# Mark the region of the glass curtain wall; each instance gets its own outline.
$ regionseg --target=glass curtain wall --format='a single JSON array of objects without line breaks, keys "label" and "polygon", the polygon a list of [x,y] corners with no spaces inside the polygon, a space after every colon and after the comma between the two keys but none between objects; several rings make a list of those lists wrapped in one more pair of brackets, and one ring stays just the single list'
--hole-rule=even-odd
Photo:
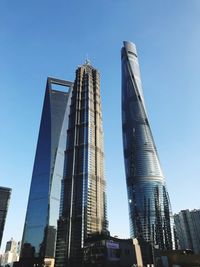
[{"label": "glass curtain wall", "polygon": [[131,237],[134,238],[140,237],[150,242],[155,246],[161,249],[170,249],[174,248],[173,220],[168,193],[166,188],[165,179],[162,172],[157,151],[152,134],[145,106],[141,82],[137,52],[134,44],[130,42],[125,42],[121,52],[122,62],[122,125],[123,137],[124,157],[128,198]]},{"label": "glass curtain wall", "polygon": [[[43,108],[39,134],[36,153],[31,184],[25,223],[22,243],[21,258],[20,260],[25,262],[31,266],[37,262],[37,264],[42,264],[44,259],[47,258],[54,259],[55,255],[55,247],[57,223],[59,216],[60,199],[61,189],[61,180],[63,176],[64,162],[64,153],[66,145],[66,138],[68,123],[68,117],[72,83],[67,81],[60,80],[53,78],[48,78],[47,83]],[[59,85],[62,90],[65,88],[65,92],[52,89],[52,85]]]}]

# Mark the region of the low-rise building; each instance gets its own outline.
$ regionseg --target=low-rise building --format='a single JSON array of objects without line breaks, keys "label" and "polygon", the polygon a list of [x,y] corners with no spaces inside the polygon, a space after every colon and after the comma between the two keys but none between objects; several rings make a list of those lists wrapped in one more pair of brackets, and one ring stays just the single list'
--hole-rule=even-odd
[{"label": "low-rise building", "polygon": [[150,244],[144,241],[136,239],[122,239],[114,237],[108,236],[96,235],[88,239],[83,250],[83,266],[86,267],[129,267],[135,264],[139,267],[145,266],[153,264],[153,260],[152,251]]},{"label": "low-rise building", "polygon": [[12,267],[14,262],[17,262],[19,260],[20,246],[20,242],[16,242],[12,237],[11,240],[7,241],[5,251],[1,256],[1,266],[6,266]]},{"label": "low-rise building", "polygon": [[200,255],[193,254],[191,250],[171,250],[166,251],[163,251],[158,254],[155,258],[155,267],[199,267],[200,265]]}]

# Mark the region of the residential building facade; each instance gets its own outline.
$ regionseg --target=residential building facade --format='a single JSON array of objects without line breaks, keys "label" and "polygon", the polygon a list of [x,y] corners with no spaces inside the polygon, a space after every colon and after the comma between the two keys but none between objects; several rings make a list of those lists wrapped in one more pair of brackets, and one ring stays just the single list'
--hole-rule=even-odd
[{"label": "residential building facade", "polygon": [[179,243],[181,249],[190,249],[196,254],[200,254],[200,211],[199,209],[196,209],[192,210],[183,210],[178,213],[174,215],[174,219],[176,228],[177,235]]}]

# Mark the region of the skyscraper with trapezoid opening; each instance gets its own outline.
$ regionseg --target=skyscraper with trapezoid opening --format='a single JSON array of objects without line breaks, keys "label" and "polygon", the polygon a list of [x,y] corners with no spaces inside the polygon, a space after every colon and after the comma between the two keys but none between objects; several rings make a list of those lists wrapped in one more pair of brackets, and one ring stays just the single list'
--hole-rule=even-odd
[{"label": "skyscraper with trapezoid opening", "polygon": [[23,234],[20,262],[20,267],[44,266],[46,259],[53,264],[55,260],[55,247],[57,226],[57,222],[59,215],[61,188],[61,181],[63,176],[64,162],[64,154],[66,146],[66,139],[68,123],[68,114],[71,95],[71,90],[73,83],[67,81],[54,78],[48,78],[46,88],[40,127],[36,152],[30,190]]}]

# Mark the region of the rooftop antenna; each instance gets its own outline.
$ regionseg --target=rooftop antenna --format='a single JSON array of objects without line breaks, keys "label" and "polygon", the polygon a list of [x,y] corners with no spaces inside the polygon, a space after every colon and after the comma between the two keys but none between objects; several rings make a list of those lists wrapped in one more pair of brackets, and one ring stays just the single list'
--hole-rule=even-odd
[{"label": "rooftop antenna", "polygon": [[90,62],[88,54],[87,52],[86,57],[85,64],[87,65],[91,65],[91,60]]}]

